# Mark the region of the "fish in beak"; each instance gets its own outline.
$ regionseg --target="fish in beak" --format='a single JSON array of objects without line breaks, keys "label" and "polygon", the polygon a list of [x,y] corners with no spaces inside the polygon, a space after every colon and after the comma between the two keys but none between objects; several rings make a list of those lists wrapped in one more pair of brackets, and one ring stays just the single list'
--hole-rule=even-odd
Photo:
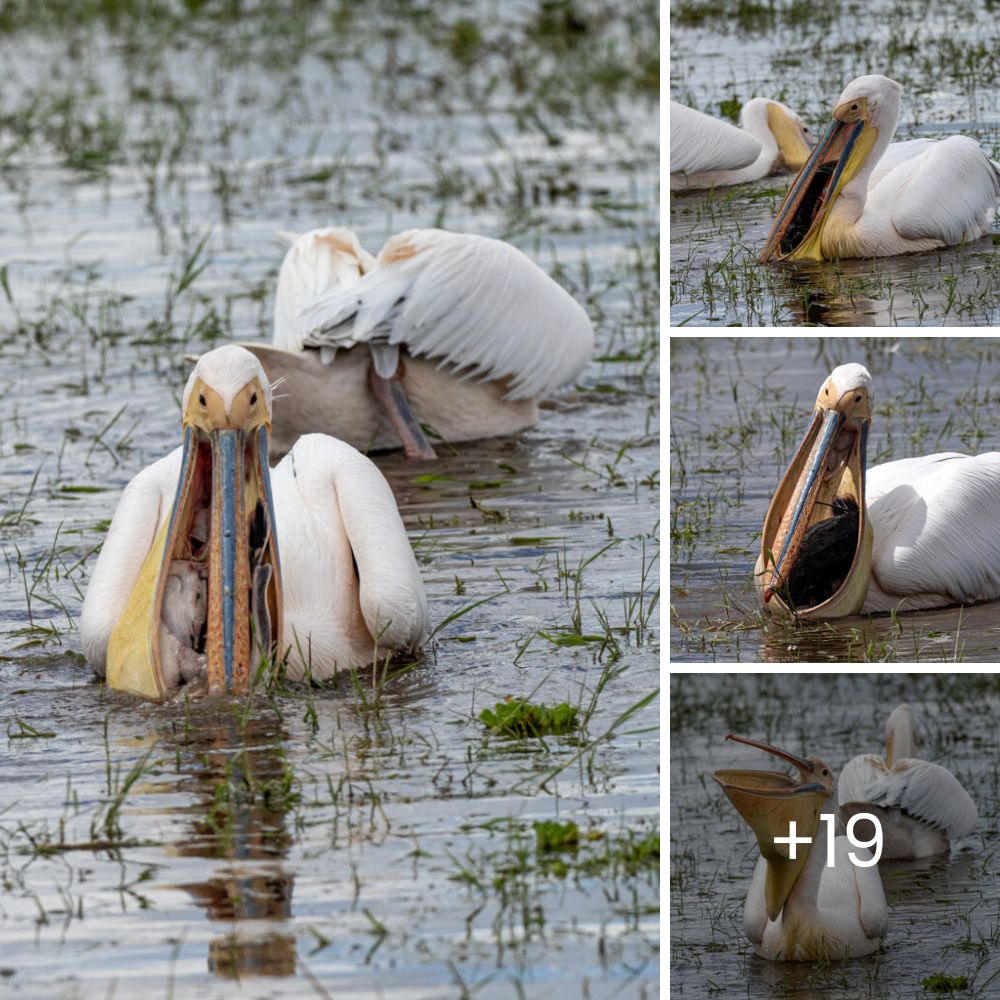
[{"label": "fish in beak", "polygon": [[[277,659],[282,647],[282,588],[268,462],[268,436],[270,425],[270,391],[260,364],[246,351],[230,346],[204,356],[187,384],[183,420],[184,441],[180,474],[170,517],[158,533],[107,647],[107,684],[156,701],[175,693],[179,684],[200,674],[206,678],[208,691],[238,695],[250,690],[255,669],[262,659]],[[251,375],[238,391],[214,389],[210,372],[213,354],[238,363],[236,375]],[[197,620],[189,634],[178,635],[177,620]],[[197,601],[200,590],[207,591],[207,600]]]},{"label": "fish in beak", "polygon": [[804,618],[829,618],[859,613],[864,604],[871,577],[873,535],[865,504],[866,450],[873,398],[870,375],[860,364],[837,367],[820,389],[808,431],[770,503],[763,526],[760,551],[755,569],[755,584],[767,612]]},{"label": "fish in beak", "polygon": [[834,111],[832,123],[792,183],[781,205],[760,256],[760,262],[794,260],[823,260],[837,255],[828,251],[837,245],[839,234],[828,225],[832,209],[843,189],[857,174],[867,159],[878,137],[878,129],[871,125],[868,98],[861,97],[838,104]]},{"label": "fish in beak", "polygon": [[792,820],[796,825],[796,836],[814,838],[818,828],[822,805],[833,789],[833,776],[828,767],[815,757],[803,758],[768,744],[729,734],[726,738],[767,752],[795,767],[799,773],[795,776],[768,771],[729,769],[715,771],[712,776],[740,814],[752,828],[766,863],[765,896],[768,919],[777,919],[805,864],[811,845],[799,843],[794,861],[790,856],[790,844],[775,844],[775,837],[788,838]]}]

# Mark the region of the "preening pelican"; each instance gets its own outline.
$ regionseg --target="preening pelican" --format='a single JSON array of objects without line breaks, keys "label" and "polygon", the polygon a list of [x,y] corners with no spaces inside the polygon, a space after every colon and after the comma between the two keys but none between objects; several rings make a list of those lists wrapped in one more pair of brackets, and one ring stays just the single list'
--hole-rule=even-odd
[{"label": "preening pelican", "polygon": [[940,141],[919,140],[894,146],[884,167],[883,162],[899,117],[901,86],[880,74],[856,78],[845,89],[834,107],[832,124],[788,190],[760,257],[761,261],[887,256],[929,250],[976,240],[989,232],[1000,204],[1000,165],[989,159],[974,139],[956,135]]},{"label": "preening pelican", "polygon": [[[891,712],[886,725],[886,755],[884,760],[874,755],[860,755],[852,759],[841,772],[838,783],[839,814],[845,825],[856,812],[871,813],[879,819],[883,835],[882,859],[910,859],[927,857],[947,851],[951,845],[973,833],[978,825],[978,812],[975,803],[956,778],[946,768],[918,757],[917,747],[922,735],[909,705],[903,703]],[[863,841],[871,838],[870,822],[857,821],[854,834]]]},{"label": "preening pelican", "polygon": [[248,689],[255,666],[266,656],[283,663],[289,679],[327,679],[338,670],[369,664],[395,650],[420,647],[428,627],[426,599],[417,566],[390,488],[376,467],[352,447],[324,435],[304,435],[277,468],[269,471],[268,442],[273,400],[268,380],[256,357],[234,344],[203,354],[189,378],[183,395],[183,446],[138,473],[124,491],[88,585],[80,620],[82,646],[90,665],[114,687],[160,701],[184,684],[205,679],[208,687],[236,693]]},{"label": "preening pelican", "polygon": [[[712,775],[757,837],[761,852],[744,905],[744,929],[761,957],[776,961],[836,960],[864,956],[878,949],[888,930],[888,909],[877,866],[859,867],[850,860],[851,852],[861,861],[871,861],[870,851],[855,846],[844,836],[834,838],[834,867],[827,867],[829,826],[820,814],[834,815],[827,803],[836,783],[832,771],[816,757],[802,758],[765,743],[730,735],[726,738],[763,750],[796,767],[798,777],[758,770],[718,770]],[[797,837],[811,837],[812,844],[798,843],[793,861],[789,844],[775,843],[775,837],[789,838],[791,821],[795,820]]]},{"label": "preening pelican", "polygon": [[281,266],[276,297],[274,345],[242,344],[259,358],[272,382],[289,376],[285,393],[275,407],[272,442],[276,456],[288,450],[299,435],[310,430],[330,433],[363,450],[403,447],[409,457],[434,458],[422,425],[427,425],[444,441],[461,441],[516,433],[538,422],[537,400],[578,375],[588,361],[593,345],[593,328],[585,310],[559,285],[519,250],[500,240],[433,229],[410,230],[389,238],[376,258],[366,252],[352,231],[331,227],[296,237]]},{"label": "preening pelican", "polygon": [[766,513],[754,581],[767,611],[806,618],[827,618],[864,612],[905,611],[1000,598],[1000,452],[973,456],[945,453],[891,462],[867,469],[866,446],[875,394],[871,374],[860,364],[846,364],[835,369],[820,388],[807,434],[777,489]]},{"label": "preening pelican", "polygon": [[739,128],[672,101],[670,105],[670,189],[721,187],[755,180],[773,173],[800,170],[810,156],[811,133],[804,122],[790,109],[779,102],[755,97],[741,108]]}]

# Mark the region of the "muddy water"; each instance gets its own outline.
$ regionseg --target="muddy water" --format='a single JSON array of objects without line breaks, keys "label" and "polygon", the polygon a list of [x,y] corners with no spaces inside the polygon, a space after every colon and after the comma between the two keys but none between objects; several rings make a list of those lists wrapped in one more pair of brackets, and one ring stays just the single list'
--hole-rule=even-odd
[{"label": "muddy water", "polygon": [[[836,98],[849,80],[867,73],[887,74],[905,87],[896,139],[972,135],[994,159],[1000,161],[1000,76],[994,56],[1000,32],[991,0],[914,3],[890,0],[819,11],[803,4],[725,6],[682,0],[671,4],[671,99],[719,117],[721,102],[736,101],[738,106],[754,95],[779,99],[800,113],[818,136],[824,134]],[[1000,222],[994,222],[992,235],[958,248],[882,260],[759,266],[757,258],[789,181],[786,174],[713,193],[671,193],[671,323],[696,325],[989,325],[1000,320]]]},{"label": "muddy water", "polygon": [[978,453],[1000,448],[1000,344],[988,338],[673,338],[671,342],[671,657],[675,660],[863,661],[996,661],[1000,647],[996,602],[961,609],[954,607],[901,615],[852,617],[801,626],[761,620],[751,580],[759,534],[772,493],[800,441],[818,389],[834,366],[854,360],[867,365],[875,381],[875,405],[868,451],[869,464],[943,451]]},{"label": "muddy water", "polygon": [[[840,676],[798,675],[674,675],[671,680],[671,995],[694,998],[720,996],[823,998],[902,998],[923,994],[921,982],[936,974],[966,978],[969,997],[995,996],[1000,970],[996,946],[1000,929],[1000,869],[996,861],[998,788],[995,760],[998,748],[997,712],[1000,708],[1000,686],[994,675],[922,675],[848,674]],[[926,730],[921,755],[951,770],[978,804],[980,829],[958,852],[916,862],[887,862],[879,866],[890,910],[890,930],[880,955],[825,966],[768,962],[755,955],[742,930],[742,906],[759,851],[751,832],[710,777],[719,767],[779,769],[762,753],[724,741],[728,732],[774,743],[794,753],[816,755],[836,771],[857,754],[881,752],[887,713],[906,700]]]},{"label": "muddy water", "polygon": [[[612,21],[600,4],[581,5],[574,22],[550,21],[533,4],[397,8],[299,5],[291,15],[194,9],[147,24],[130,6],[90,21],[80,9],[0,26],[8,132],[0,199],[0,391],[0,542],[7,576],[0,597],[0,990],[16,996],[253,996],[654,995],[658,978],[658,865],[628,848],[658,832],[657,700],[618,720],[658,688],[658,504],[655,88],[630,76],[653,35],[648,5],[626,5]],[[184,355],[230,339],[268,339],[274,280],[283,250],[272,231],[349,224],[371,250],[407,226],[441,225],[511,238],[585,302],[598,326],[596,358],[523,437],[444,450],[437,465],[415,467],[396,454],[380,456],[420,559],[435,624],[481,600],[438,631],[423,661],[398,678],[263,696],[249,707],[140,705],[97,686],[80,655],[75,621],[96,550],[126,481],[177,443]],[[512,743],[486,739],[476,714],[510,694],[596,706],[583,737]],[[555,866],[535,850],[533,820],[573,820],[588,837]],[[604,47],[597,63],[577,41],[599,31]]]}]

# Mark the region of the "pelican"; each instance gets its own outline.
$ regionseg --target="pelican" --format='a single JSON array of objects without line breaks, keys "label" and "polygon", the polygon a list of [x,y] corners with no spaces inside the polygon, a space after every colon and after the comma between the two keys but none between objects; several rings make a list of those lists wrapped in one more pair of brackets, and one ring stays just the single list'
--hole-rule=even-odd
[{"label": "pelican", "polygon": [[778,101],[754,97],[741,108],[739,128],[672,101],[670,105],[670,189],[721,187],[755,180],[781,171],[799,171],[810,156],[811,132],[799,116]]},{"label": "pelican", "polygon": [[[834,815],[826,804],[836,784],[830,768],[816,757],[802,758],[768,744],[728,734],[726,738],[760,749],[791,764],[800,772],[797,778],[768,771],[744,770],[719,770],[712,776],[755,833],[761,851],[744,905],[744,930],[761,957],[775,961],[836,960],[864,956],[878,949],[888,930],[888,909],[877,866],[859,867],[848,856],[853,852],[857,860],[871,862],[872,854],[865,848],[856,847],[844,836],[834,838],[834,867],[827,867],[829,823],[820,819],[821,814]],[[789,844],[777,844],[774,839],[789,837],[791,821],[796,823],[795,837],[811,837],[811,844],[798,843],[793,861]]]},{"label": "pelican", "polygon": [[940,141],[921,140],[899,144],[882,166],[899,117],[901,86],[885,76],[872,75],[857,78],[845,88],[834,109],[832,124],[792,184],[778,212],[759,260],[824,260],[854,257],[879,257],[930,250],[976,240],[989,232],[1000,204],[1000,165],[990,159],[970,136],[952,136]]},{"label": "pelican", "polygon": [[[871,813],[879,819],[883,835],[882,859],[912,859],[932,856],[949,850],[950,845],[973,833],[978,823],[978,812],[975,803],[956,778],[946,768],[918,757],[916,749],[923,736],[909,705],[904,703],[890,713],[886,726],[886,755],[884,760],[874,755],[857,755],[842,769],[838,784],[839,815],[845,824],[858,812]],[[865,832],[862,820],[856,827],[860,839],[868,839],[871,831]]]},{"label": "pelican", "polygon": [[289,679],[328,679],[339,669],[366,665],[395,651],[420,647],[428,627],[426,599],[416,562],[389,486],[373,464],[349,445],[324,435],[305,435],[273,470],[268,469],[268,440],[272,411],[272,389],[257,358],[234,344],[203,354],[187,381],[182,404],[183,446],[139,472],[124,490],[87,588],[80,619],[81,642],[88,661],[110,686],[161,701],[197,679],[211,690],[247,691],[257,665],[270,659],[283,665]]},{"label": "pelican", "polygon": [[537,423],[539,399],[577,376],[590,358],[594,333],[587,312],[559,285],[519,250],[501,240],[434,229],[410,230],[389,238],[376,258],[363,249],[353,231],[327,227],[294,238],[280,269],[276,297],[273,345],[242,343],[259,358],[272,382],[288,377],[287,395],[275,407],[272,441],[274,455],[284,454],[302,432],[326,431],[363,450],[403,447],[408,458],[435,458],[423,426],[450,442],[513,434]]},{"label": "pelican", "polygon": [[808,619],[897,610],[906,611],[1000,598],[1000,452],[973,456],[945,453],[889,462],[867,469],[866,447],[875,393],[870,373],[858,363],[835,368],[820,388],[807,434],[770,502],[763,527],[754,580],[766,611]]}]

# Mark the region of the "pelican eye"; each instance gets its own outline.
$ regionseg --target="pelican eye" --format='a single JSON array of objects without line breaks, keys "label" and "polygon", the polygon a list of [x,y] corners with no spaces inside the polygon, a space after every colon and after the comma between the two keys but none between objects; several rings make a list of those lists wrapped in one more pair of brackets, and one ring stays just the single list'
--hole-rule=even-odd
[{"label": "pelican eye", "polygon": [[257,401],[257,395],[254,391],[251,395],[249,402],[251,406],[255,405]]},{"label": "pelican eye", "polygon": [[199,402],[202,407],[205,407],[207,404],[207,402],[204,394],[199,394]]},{"label": "pelican eye", "polygon": [[824,768],[822,772],[823,777],[824,776],[828,776],[829,774],[829,770],[825,768]]},{"label": "pelican eye", "polygon": [[860,403],[862,399],[862,398],[861,394],[857,394],[859,395],[856,395],[855,400],[856,403]]},{"label": "pelican eye", "polygon": [[858,110],[858,106],[857,104],[853,104],[851,107],[851,110],[854,111]]}]

